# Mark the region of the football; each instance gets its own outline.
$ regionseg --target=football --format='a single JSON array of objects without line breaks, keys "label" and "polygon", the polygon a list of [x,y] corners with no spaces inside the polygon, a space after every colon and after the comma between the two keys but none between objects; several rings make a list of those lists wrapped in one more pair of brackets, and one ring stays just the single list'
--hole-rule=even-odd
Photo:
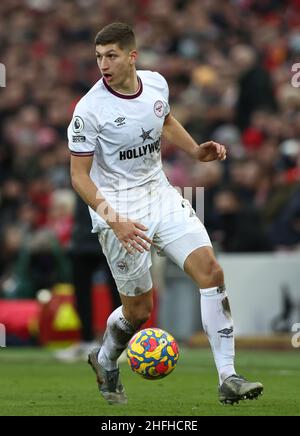
[{"label": "football", "polygon": [[158,328],[149,328],[140,331],[135,334],[130,341],[127,350],[128,364],[133,371],[148,380],[156,380],[165,377],[175,369],[179,356],[179,351],[177,343],[171,334]]}]

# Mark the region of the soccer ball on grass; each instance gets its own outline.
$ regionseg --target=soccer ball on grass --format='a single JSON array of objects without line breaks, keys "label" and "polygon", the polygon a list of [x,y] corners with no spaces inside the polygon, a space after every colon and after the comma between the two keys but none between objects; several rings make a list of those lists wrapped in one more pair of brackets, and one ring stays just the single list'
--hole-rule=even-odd
[{"label": "soccer ball on grass", "polygon": [[163,330],[156,328],[147,328],[136,333],[130,341],[127,350],[128,363],[131,369],[136,373],[149,380],[156,380],[165,377],[175,369],[179,356],[179,351],[178,346],[174,338],[170,334]]}]

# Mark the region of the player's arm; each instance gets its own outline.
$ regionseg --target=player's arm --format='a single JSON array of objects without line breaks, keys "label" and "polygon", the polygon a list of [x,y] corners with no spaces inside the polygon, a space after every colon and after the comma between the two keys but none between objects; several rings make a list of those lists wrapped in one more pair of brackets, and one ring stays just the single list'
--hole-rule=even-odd
[{"label": "player's arm", "polygon": [[103,196],[90,177],[90,171],[93,160],[93,156],[79,156],[71,155],[71,179],[73,188],[87,204],[103,218],[112,229],[126,250],[132,254],[136,250],[143,252],[143,249],[149,251],[149,249],[145,242],[152,243],[152,241],[142,232],[148,229],[141,224],[121,217],[109,204]]},{"label": "player's arm", "polygon": [[215,160],[226,160],[226,148],[222,145],[213,141],[209,141],[202,144],[198,145],[191,136],[179,122],[170,114],[166,118],[163,126],[163,136],[169,142],[181,149],[195,159],[203,162],[207,162]]},{"label": "player's arm", "polygon": [[93,160],[93,156],[88,156],[82,157],[71,155],[71,177],[72,185],[74,189],[86,203],[104,219],[108,222],[108,221],[113,219],[113,217],[116,217],[116,213],[113,208],[111,208],[99,191],[94,183],[90,177],[90,171]]}]

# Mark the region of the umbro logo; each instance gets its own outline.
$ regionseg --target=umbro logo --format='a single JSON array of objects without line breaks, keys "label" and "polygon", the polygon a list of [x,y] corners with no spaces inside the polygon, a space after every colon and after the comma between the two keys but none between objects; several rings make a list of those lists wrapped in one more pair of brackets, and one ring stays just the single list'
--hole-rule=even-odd
[{"label": "umbro logo", "polygon": [[120,126],[125,125],[125,117],[118,117],[115,121],[114,119],[114,124],[115,122],[117,126]]},{"label": "umbro logo", "polygon": [[222,335],[226,335],[224,336],[220,336],[223,337],[229,337],[233,331],[233,328],[227,328],[223,329],[217,332],[221,334]]}]

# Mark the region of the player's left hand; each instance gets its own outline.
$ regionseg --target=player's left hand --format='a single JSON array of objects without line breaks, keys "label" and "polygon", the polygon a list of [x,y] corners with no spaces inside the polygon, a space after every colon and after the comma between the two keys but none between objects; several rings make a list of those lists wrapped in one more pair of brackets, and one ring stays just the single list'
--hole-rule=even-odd
[{"label": "player's left hand", "polygon": [[225,146],[213,141],[209,141],[199,145],[199,147],[197,151],[197,160],[204,162],[208,162],[216,160],[225,160],[226,158],[226,150]]}]

